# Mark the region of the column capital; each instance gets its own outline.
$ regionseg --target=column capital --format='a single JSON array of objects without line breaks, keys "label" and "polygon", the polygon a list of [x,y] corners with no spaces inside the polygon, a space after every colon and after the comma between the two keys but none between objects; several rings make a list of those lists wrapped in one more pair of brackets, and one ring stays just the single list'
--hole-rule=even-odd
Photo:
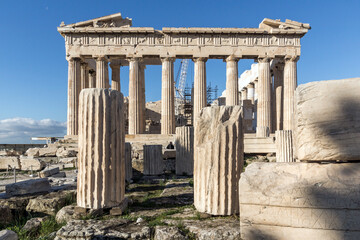
[{"label": "column capital", "polygon": [[143,58],[139,57],[129,57],[125,59],[129,62],[142,62],[143,60]]},{"label": "column capital", "polygon": [[257,58],[257,62],[262,63],[271,63],[269,62],[273,59],[272,58],[265,56],[260,56]]},{"label": "column capital", "polygon": [[286,63],[287,62],[297,62],[299,60],[300,56],[292,56],[288,55],[284,57]]},{"label": "column capital", "polygon": [[98,61],[108,61],[108,60],[107,56],[103,55],[97,55],[92,57],[94,58]]},{"label": "column capital", "polygon": [[174,57],[164,57],[159,59],[163,62],[164,62],[168,61],[173,62],[177,59]]},{"label": "column capital", "polygon": [[112,68],[110,69],[120,69],[121,65],[120,63],[112,63],[112,62],[108,65]]},{"label": "column capital", "polygon": [[202,61],[200,62],[205,62],[209,59],[208,58],[202,57],[196,57],[192,58],[193,63],[194,62],[197,62]]},{"label": "column capital", "polygon": [[254,88],[254,84],[255,83],[251,82],[245,87],[248,88]]},{"label": "column capital", "polygon": [[237,58],[233,55],[231,55],[225,58],[225,62],[233,61],[238,62],[239,60],[239,58]]}]

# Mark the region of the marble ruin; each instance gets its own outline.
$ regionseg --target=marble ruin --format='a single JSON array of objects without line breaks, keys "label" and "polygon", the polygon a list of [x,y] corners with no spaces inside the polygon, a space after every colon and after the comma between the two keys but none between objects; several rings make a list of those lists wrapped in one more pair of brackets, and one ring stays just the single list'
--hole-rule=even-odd
[{"label": "marble ruin", "polygon": [[108,62],[113,70],[111,86],[120,90],[119,72],[122,66],[129,66],[129,134],[144,134],[145,117],[144,119],[145,99],[144,72],[147,65],[162,65],[161,128],[161,134],[175,134],[174,81],[174,71],[173,67],[175,58],[188,58],[193,59],[195,65],[194,72],[194,117],[206,104],[206,59],[223,59],[226,63],[226,105],[239,105],[238,72],[238,62],[242,59],[253,59],[259,62],[259,79],[253,90],[249,90],[248,95],[259,91],[257,105],[259,109],[257,125],[258,136],[266,137],[273,131],[272,124],[273,120],[271,114],[272,102],[270,62],[275,61],[285,69],[279,71],[278,82],[284,89],[284,130],[291,130],[292,122],[291,115],[294,111],[292,105],[294,92],[297,80],[296,71],[296,64],[300,55],[300,40],[310,29],[310,25],[288,20],[281,22],[277,20],[265,19],[260,23],[259,28],[172,28],[164,27],[161,31],[150,27],[131,27],[132,19],[123,19],[119,13],[100,18],[73,24],[62,24],[58,29],[59,33],[65,38],[66,56],[69,63],[68,94],[68,136],[78,135],[78,97],[82,81],[89,81],[89,74],[80,74],[82,69],[96,76],[96,87],[109,87]]},{"label": "marble ruin", "polygon": [[191,126],[185,126],[181,127],[177,127],[176,130],[176,139],[175,143],[176,153],[176,174],[179,175],[193,175],[194,161],[194,128]]},{"label": "marble ruin", "polygon": [[125,190],[125,142],[124,127],[123,104],[123,97],[120,91],[96,88],[91,88],[81,90],[79,105],[79,115],[83,121],[79,121],[79,147],[78,168],[77,203],[80,207],[93,209],[108,208],[120,205],[124,198]]},{"label": "marble ruin", "polygon": [[[56,239],[124,238],[139,239],[214,239],[360,239],[359,212],[360,110],[359,106],[360,78],[315,82],[297,86],[297,65],[301,51],[300,39],[311,29],[310,25],[289,20],[283,22],[266,18],[255,28],[182,28],[163,27],[160,31],[150,27],[132,27],[132,21],[119,13],[72,24],[61,23],[57,31],[64,37],[68,70],[68,91],[67,134],[63,139],[44,147],[31,148],[18,154],[15,150],[0,152],[0,170],[21,170],[35,172],[40,178],[16,183],[16,173],[11,184],[6,184],[6,198],[0,197],[0,214],[8,215],[3,219],[13,219],[14,206],[23,206],[23,211],[53,215],[58,223],[69,222],[56,232]],[[194,66],[194,86],[191,93],[192,121],[179,121],[178,116],[174,75],[174,63],[177,59],[192,59]],[[224,81],[226,89],[217,101],[209,103],[207,92],[207,62],[210,58],[225,62]],[[146,103],[145,74],[148,65],[161,65],[161,101]],[[126,217],[82,220],[85,214],[118,216],[124,214],[127,204],[131,204]],[[249,58],[257,62],[239,76],[238,62]],[[121,83],[129,80],[129,97],[123,97]],[[124,66],[129,66],[129,79],[119,79]],[[68,203],[65,195],[76,198],[77,205]],[[232,217],[222,218],[216,216],[230,216],[239,213],[240,219]],[[63,176],[73,174],[71,181]],[[13,203],[21,194],[21,202]]]},{"label": "marble ruin", "polygon": [[196,121],[194,141],[194,205],[199,212],[205,212],[214,215],[231,215],[239,212],[238,183],[244,162],[243,155],[243,137],[242,112],[240,106],[215,106],[202,109]]}]

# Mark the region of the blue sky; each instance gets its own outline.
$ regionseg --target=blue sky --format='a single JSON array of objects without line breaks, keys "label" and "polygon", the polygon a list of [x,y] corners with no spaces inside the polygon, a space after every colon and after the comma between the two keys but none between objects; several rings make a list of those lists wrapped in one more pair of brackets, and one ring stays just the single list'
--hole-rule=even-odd
[{"label": "blue sky", "polygon": [[[356,77],[360,76],[359,58],[360,54],[360,0],[338,1],[314,1],[284,1],[198,1],[194,0],[170,1],[142,1],[136,0],[128,1],[114,1],[36,0],[10,1],[0,0],[0,143],[21,142],[21,136],[26,136],[24,142],[28,141],[28,136],[39,134],[44,135],[44,129],[49,129],[49,135],[58,135],[62,133],[67,111],[67,63],[65,59],[64,39],[56,30],[62,20],[67,24],[86,20],[119,12],[125,17],[133,18],[133,26],[161,28],[166,27],[257,27],[263,18],[282,19],[289,19],[311,24],[312,29],[302,40],[302,53],[298,66],[298,80],[299,84],[315,81]],[[146,101],[155,101],[161,99],[161,66],[148,66],[146,70]],[[218,85],[220,95],[225,88],[225,64],[220,60],[210,60],[207,64],[207,80],[213,86]],[[128,68],[124,66],[121,70],[121,84],[124,95],[128,95]],[[239,60],[239,74],[250,67],[252,60]],[[193,63],[189,67],[187,82],[191,85],[193,74]],[[25,131],[22,126],[22,121],[29,125]],[[177,73],[179,60],[174,67]],[[43,119],[52,119],[44,124]],[[55,123],[54,128],[48,123]]]}]

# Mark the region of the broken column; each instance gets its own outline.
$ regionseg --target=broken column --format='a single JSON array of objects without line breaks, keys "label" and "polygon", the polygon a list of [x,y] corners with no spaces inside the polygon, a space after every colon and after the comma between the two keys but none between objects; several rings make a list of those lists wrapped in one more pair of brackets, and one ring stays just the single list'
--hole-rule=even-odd
[{"label": "broken column", "polygon": [[130,143],[126,142],[125,145],[125,178],[127,182],[130,182],[132,178],[132,158],[131,154],[132,148]]},{"label": "broken column", "polygon": [[292,130],[279,130],[275,132],[276,146],[276,162],[294,162],[293,151],[293,145]]},{"label": "broken column", "polygon": [[199,212],[205,212],[214,215],[231,215],[239,212],[238,183],[243,166],[243,141],[242,112],[240,106],[214,106],[203,109],[197,119],[195,129],[194,152],[194,205]]},{"label": "broken column", "polygon": [[123,114],[123,96],[119,91],[106,89],[91,88],[82,90],[80,97],[79,115],[82,121],[79,121],[79,144],[78,167],[77,204],[81,207],[94,209],[107,208],[117,206],[121,203],[124,198],[125,186],[125,167],[123,154],[125,146],[124,124],[125,120]]},{"label": "broken column", "polygon": [[180,127],[176,127],[176,139],[175,143],[176,147],[176,174],[179,175],[193,175],[194,160],[193,156],[194,152],[193,150],[194,144],[194,128],[191,126],[184,126]]},{"label": "broken column", "polygon": [[162,145],[144,145],[143,148],[144,165],[144,169],[143,174],[146,175],[159,175],[164,173],[164,163],[162,155]]}]

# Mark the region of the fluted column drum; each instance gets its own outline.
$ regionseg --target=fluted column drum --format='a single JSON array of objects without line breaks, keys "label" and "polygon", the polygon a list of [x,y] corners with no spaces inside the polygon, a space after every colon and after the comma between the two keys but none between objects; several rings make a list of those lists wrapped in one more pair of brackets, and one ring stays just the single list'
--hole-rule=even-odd
[{"label": "fluted column drum", "polygon": [[238,183],[243,166],[243,139],[242,112],[240,106],[213,106],[204,108],[200,113],[196,122],[195,130],[194,151],[194,205],[199,212],[205,212],[214,215],[231,215],[239,212],[239,204]]},{"label": "fluted column drum", "polygon": [[193,155],[194,153],[194,128],[191,126],[184,126],[180,127],[176,127],[176,138],[175,142],[176,148],[176,174],[179,175],[193,175],[194,161]]},{"label": "fluted column drum", "polygon": [[119,205],[124,198],[125,188],[125,162],[124,158],[125,146],[125,138],[124,125],[125,121],[123,111],[123,96],[119,91],[106,89],[91,88],[82,90],[80,97],[80,103],[79,114],[81,121],[79,121],[79,146],[78,169],[77,200],[77,205],[84,208],[96,209],[113,207]]},{"label": "fluted column drum", "polygon": [[275,132],[276,146],[276,162],[294,162],[293,147],[293,143],[292,130],[280,130]]}]

